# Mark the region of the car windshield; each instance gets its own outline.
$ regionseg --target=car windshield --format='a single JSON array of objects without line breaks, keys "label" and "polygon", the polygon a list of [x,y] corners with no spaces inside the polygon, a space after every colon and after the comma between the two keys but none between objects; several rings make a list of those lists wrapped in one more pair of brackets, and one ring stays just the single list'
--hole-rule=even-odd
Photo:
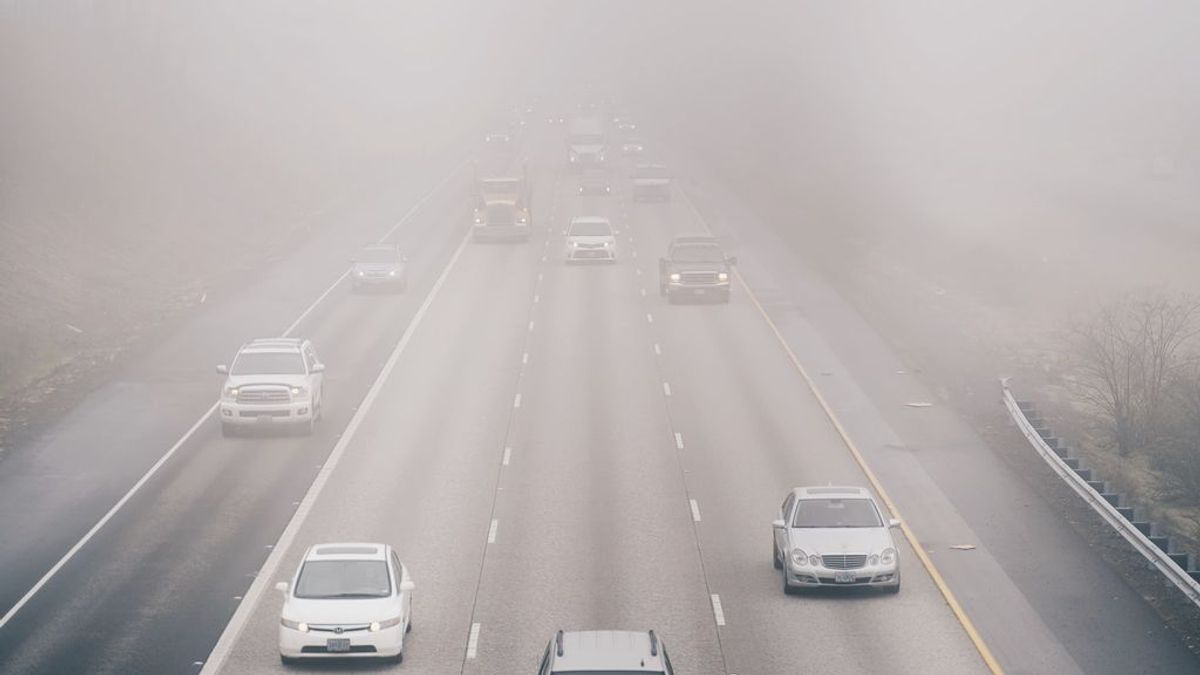
[{"label": "car windshield", "polygon": [[262,352],[260,353],[242,353],[236,359],[230,372],[234,375],[302,375],[306,372],[301,354],[294,352]]},{"label": "car windshield", "polygon": [[372,598],[387,597],[391,595],[391,585],[386,562],[377,560],[319,560],[305,562],[296,583],[295,594],[296,598],[317,599],[348,598]]},{"label": "car windshield", "polygon": [[691,244],[689,245],[680,245],[673,248],[671,255],[672,260],[678,262],[722,262],[725,258],[722,250],[719,246],[712,244]]},{"label": "car windshield", "polygon": [[596,145],[603,144],[604,138],[602,134],[577,134],[572,136],[571,143],[577,145]]},{"label": "car windshield", "polygon": [[612,234],[610,225],[606,222],[576,222],[571,225],[569,234],[572,236],[609,236]]},{"label": "car windshield", "polygon": [[637,178],[661,179],[669,177],[665,167],[640,167],[635,172],[634,177]]},{"label": "car windshield", "polygon": [[872,502],[867,499],[855,498],[853,499],[805,499],[799,501],[793,521],[793,527],[800,528],[873,528],[882,526],[879,514]]},{"label": "car windshield", "polygon": [[654,671],[639,670],[635,671],[625,670],[591,670],[585,671],[571,670],[569,671],[553,671],[553,673],[569,673],[572,675],[627,675],[631,674],[642,675],[665,675],[665,671],[660,670]]},{"label": "car windshield", "polygon": [[357,255],[356,260],[361,263],[394,263],[398,262],[398,255],[394,250],[388,249],[364,249]]}]

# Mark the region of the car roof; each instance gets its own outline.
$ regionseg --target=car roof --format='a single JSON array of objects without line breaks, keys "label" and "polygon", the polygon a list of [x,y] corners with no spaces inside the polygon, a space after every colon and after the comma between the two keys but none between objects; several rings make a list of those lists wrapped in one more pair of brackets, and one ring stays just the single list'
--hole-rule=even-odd
[{"label": "car roof", "polygon": [[871,494],[865,487],[849,486],[810,486],[808,487],[797,487],[793,491],[799,499],[825,499],[848,498],[862,498],[873,499]]},{"label": "car roof", "polygon": [[[590,631],[561,631],[561,641],[556,637],[555,644],[552,648],[554,655],[552,673],[566,673],[577,671],[663,672],[664,668],[661,645],[651,631],[594,630]],[[561,642],[561,654],[557,645]]]},{"label": "car roof", "polygon": [[382,561],[387,559],[388,549],[387,544],[358,542],[343,542],[318,544],[309,548],[304,557],[304,561],[331,560],[377,560]]},{"label": "car roof", "polygon": [[576,216],[571,219],[571,224],[582,223],[596,223],[611,224],[611,222],[608,218],[599,216]]},{"label": "car roof", "polygon": [[298,338],[258,338],[245,343],[238,352],[254,352],[258,353],[267,352],[299,352],[305,340]]},{"label": "car roof", "polygon": [[711,235],[705,234],[682,234],[674,237],[671,241],[671,245],[692,244],[707,244],[716,245],[720,243],[717,238]]}]

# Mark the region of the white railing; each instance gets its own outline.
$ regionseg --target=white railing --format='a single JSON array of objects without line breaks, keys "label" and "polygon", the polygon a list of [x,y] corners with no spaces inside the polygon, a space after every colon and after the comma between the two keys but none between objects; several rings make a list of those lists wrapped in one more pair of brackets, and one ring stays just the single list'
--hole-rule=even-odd
[{"label": "white railing", "polygon": [[1078,494],[1115,530],[1120,534],[1164,576],[1176,586],[1196,605],[1200,607],[1200,583],[1195,580],[1159,547],[1120,513],[1117,509],[1074,470],[1050,447],[1030,422],[1010,390],[1008,384],[1008,378],[1001,378],[1004,403],[1012,418],[1034,448],[1054,471]]}]

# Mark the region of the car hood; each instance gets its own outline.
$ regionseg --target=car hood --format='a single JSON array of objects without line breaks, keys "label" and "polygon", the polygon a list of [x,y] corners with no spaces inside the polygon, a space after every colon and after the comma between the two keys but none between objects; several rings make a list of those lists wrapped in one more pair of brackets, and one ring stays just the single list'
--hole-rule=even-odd
[{"label": "car hood", "polygon": [[282,616],[290,620],[312,624],[368,624],[374,621],[381,621],[394,618],[401,614],[402,606],[398,597],[341,599],[306,599],[289,596],[282,610]]},{"label": "car hood", "polygon": [[570,149],[577,153],[590,154],[599,153],[604,149],[604,145],[600,144],[571,144]]},{"label": "car hood", "polygon": [[232,375],[227,378],[225,387],[239,387],[257,385],[274,385],[294,387],[304,386],[308,384],[308,375],[264,375],[247,374],[243,375]]},{"label": "car hood", "polygon": [[726,264],[720,261],[708,262],[682,262],[668,261],[672,269],[676,271],[726,271]]},{"label": "car hood", "polygon": [[872,528],[789,528],[789,541],[792,547],[799,547],[809,554],[824,555],[828,554],[877,553],[894,545],[890,532],[886,527]]}]

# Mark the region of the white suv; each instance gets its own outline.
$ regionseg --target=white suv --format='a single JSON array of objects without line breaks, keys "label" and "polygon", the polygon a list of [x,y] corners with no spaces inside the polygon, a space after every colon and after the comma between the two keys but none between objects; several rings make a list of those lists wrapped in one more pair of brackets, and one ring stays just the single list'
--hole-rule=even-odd
[{"label": "white suv", "polygon": [[566,234],[565,258],[568,263],[579,261],[596,261],[615,262],[617,257],[616,242],[616,232],[606,217],[580,216],[572,219]]},{"label": "white suv", "polygon": [[276,588],[285,594],[279,629],[279,648],[281,660],[286,666],[299,658],[343,657],[384,658],[399,664],[403,659],[405,634],[412,629],[412,596],[414,585],[407,570],[392,547],[375,543],[331,543],[317,545],[308,549],[291,583],[278,581]]},{"label": "white suv", "polygon": [[311,434],[315,420],[320,417],[323,401],[324,364],[320,362],[311,343],[307,340],[294,338],[255,339],[240,348],[231,366],[217,365],[217,372],[226,376],[219,407],[223,435],[229,436],[244,428],[283,425],[299,426],[306,434]]}]

